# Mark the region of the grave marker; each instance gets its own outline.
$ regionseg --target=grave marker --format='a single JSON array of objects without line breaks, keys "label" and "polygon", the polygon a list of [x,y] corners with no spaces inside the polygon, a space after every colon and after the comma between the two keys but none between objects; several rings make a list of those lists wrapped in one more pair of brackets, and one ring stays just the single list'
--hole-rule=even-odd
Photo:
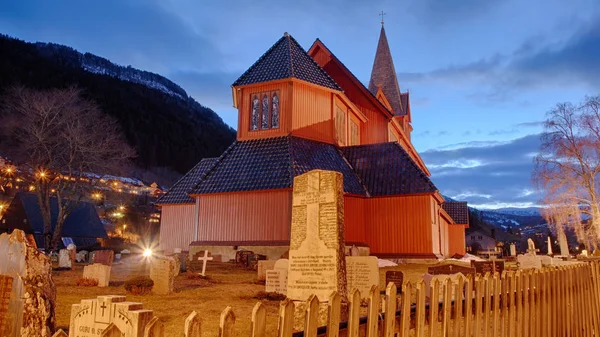
[{"label": "grave marker", "polygon": [[142,303],[132,302],[127,302],[125,296],[109,295],[105,296],[99,296],[95,299],[89,299],[83,300],[78,304],[72,305],[69,331],[75,336],[80,337],[92,337],[103,336],[111,323],[120,331],[120,337],[143,337],[146,325],[150,322],[153,317],[153,311],[143,309]]},{"label": "grave marker", "polygon": [[486,273],[490,273],[492,276],[496,272],[501,274],[505,266],[505,262],[502,260],[479,261],[478,261],[471,260],[471,267],[475,268],[477,274],[485,275]]},{"label": "grave marker", "polygon": [[475,268],[454,264],[444,264],[444,265],[429,267],[428,270],[428,274],[435,275],[448,275],[460,273],[467,277],[472,274],[472,279],[475,279],[476,273]]},{"label": "grave marker", "polygon": [[66,249],[62,249],[59,251],[58,266],[60,268],[67,268],[71,269],[72,267],[71,254],[70,250]]},{"label": "grave marker", "polygon": [[154,294],[165,295],[171,294],[174,290],[174,280],[176,272],[177,265],[175,260],[171,257],[154,257],[151,262],[150,277],[154,282],[153,290]]},{"label": "grave marker", "polygon": [[397,289],[397,292],[400,293],[402,289],[402,285],[404,280],[404,276],[403,272],[399,271],[388,270],[390,271],[386,271],[386,284],[385,282],[386,287],[391,282],[395,284]]},{"label": "grave marker", "polygon": [[288,292],[287,296],[294,300],[305,301],[311,294],[315,294],[321,302],[326,302],[333,291],[338,291],[342,297],[346,297],[346,274],[344,239],[344,224],[343,175],[337,172],[318,170],[314,170],[294,178],[292,218],[289,257]]},{"label": "grave marker", "polygon": [[528,269],[532,268],[537,269],[542,269],[542,262],[539,256],[535,255],[527,254],[522,254],[517,256],[517,261],[519,265],[519,269]]},{"label": "grave marker", "polygon": [[250,255],[254,255],[254,251],[242,250],[241,251],[237,251],[236,254],[235,260],[237,264],[239,264],[243,265],[247,267],[249,262],[248,259]]},{"label": "grave marker", "polygon": [[108,287],[110,280],[111,266],[104,265],[99,263],[95,263],[95,264],[84,266],[83,273],[83,277],[86,278],[94,279],[98,280],[98,287]]},{"label": "grave marker", "polygon": [[201,275],[204,276],[205,276],[206,266],[207,262],[214,259],[213,258],[208,256],[208,251],[206,250],[205,249],[203,257],[198,257],[198,261],[202,261],[202,270]]},{"label": "grave marker", "polygon": [[379,270],[377,257],[373,256],[348,256],[346,259],[347,290],[351,291],[355,289],[359,290],[362,298],[364,299],[368,298],[370,289],[374,285],[379,286]]},{"label": "grave marker", "polygon": [[275,262],[273,269],[265,271],[265,292],[274,292],[286,295],[287,293],[288,274],[289,260],[285,259],[280,259]]},{"label": "grave marker", "polygon": [[563,228],[559,228],[558,238],[561,254],[561,256],[567,257],[571,255],[570,254],[566,235]]},{"label": "grave marker", "polygon": [[110,250],[98,250],[100,251],[95,251],[93,257],[93,263],[100,263],[108,266],[112,266],[114,259],[114,251]]},{"label": "grave marker", "polygon": [[259,281],[266,280],[266,271],[274,269],[276,261],[277,260],[261,260],[263,261],[258,261],[257,272],[257,278]]}]

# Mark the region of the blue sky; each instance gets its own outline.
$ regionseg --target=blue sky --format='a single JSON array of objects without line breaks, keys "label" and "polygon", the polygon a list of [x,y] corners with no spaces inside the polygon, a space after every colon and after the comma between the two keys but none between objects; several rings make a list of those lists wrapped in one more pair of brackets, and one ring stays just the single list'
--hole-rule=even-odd
[{"label": "blue sky", "polygon": [[237,126],[237,112],[231,107],[230,84],[285,32],[290,32],[306,50],[319,37],[362,82],[368,83],[380,28],[378,12],[385,10],[385,26],[402,92],[410,89],[413,115],[413,142],[432,172],[432,179],[443,193],[481,207],[527,206],[536,204],[539,196],[530,183],[532,159],[539,146],[539,133],[546,112],[558,102],[583,100],[584,96],[600,94],[600,0],[489,0],[303,1],[178,1],[174,0],[36,1],[19,0],[3,4],[0,13],[0,32],[28,41],[56,42],[105,57],[117,63],[156,72],[176,82],[201,103],[212,108],[230,125]]}]

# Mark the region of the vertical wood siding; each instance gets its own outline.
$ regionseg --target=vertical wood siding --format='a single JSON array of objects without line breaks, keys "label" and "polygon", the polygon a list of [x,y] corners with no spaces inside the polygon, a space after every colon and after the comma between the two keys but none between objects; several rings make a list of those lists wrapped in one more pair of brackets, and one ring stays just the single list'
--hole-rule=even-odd
[{"label": "vertical wood siding", "polygon": [[[260,84],[241,88],[241,97],[239,98],[238,115],[238,140],[247,140],[271,137],[285,136],[289,134],[291,125],[290,121],[291,113],[291,82],[279,82],[274,84]],[[251,94],[256,93],[272,91],[279,90],[280,110],[280,126],[276,129],[250,131],[251,111]]]},{"label": "vertical wood siding", "polygon": [[364,198],[345,196],[344,199],[344,209],[345,231],[345,241],[350,242],[354,242],[367,243],[366,232],[366,227],[367,219],[365,215],[365,207]]},{"label": "vertical wood siding", "polygon": [[188,250],[189,245],[193,240],[195,209],[195,204],[186,204],[184,205],[168,205],[162,206],[160,233],[160,248],[168,252],[172,252],[174,248],[180,248],[183,250]]},{"label": "vertical wood siding", "polygon": [[440,216],[440,237],[441,245],[440,250],[442,255],[447,257],[451,256],[449,254],[449,241],[448,243],[449,235],[449,226],[451,226],[444,218]]},{"label": "vertical wood siding", "polygon": [[200,195],[198,241],[254,241],[289,240],[289,232],[291,221],[291,190],[272,190],[248,193],[229,193],[205,195]]},{"label": "vertical wood siding", "polygon": [[465,227],[467,226],[461,225],[449,225],[448,227],[449,237],[448,241],[449,245],[449,255],[451,256],[455,254],[463,255],[466,253],[465,232]]},{"label": "vertical wood siding", "polygon": [[366,238],[373,254],[432,254],[432,242],[430,206],[430,195],[423,196],[404,196],[364,199],[365,207]]},{"label": "vertical wood siding", "polygon": [[296,81],[292,83],[293,91],[292,98],[291,133],[298,136],[330,143],[334,143],[334,122],[332,118],[332,93],[307,84]]}]

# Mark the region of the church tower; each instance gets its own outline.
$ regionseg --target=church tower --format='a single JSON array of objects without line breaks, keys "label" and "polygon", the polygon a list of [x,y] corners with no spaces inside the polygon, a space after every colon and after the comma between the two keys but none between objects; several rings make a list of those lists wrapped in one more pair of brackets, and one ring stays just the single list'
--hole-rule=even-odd
[{"label": "church tower", "polygon": [[385,30],[382,21],[382,25],[379,39],[368,88],[370,92],[374,95],[385,105],[391,110],[394,116],[400,123],[403,127],[406,134],[409,135],[412,128],[410,125],[411,120],[410,111],[409,92],[401,93],[393,61]]}]

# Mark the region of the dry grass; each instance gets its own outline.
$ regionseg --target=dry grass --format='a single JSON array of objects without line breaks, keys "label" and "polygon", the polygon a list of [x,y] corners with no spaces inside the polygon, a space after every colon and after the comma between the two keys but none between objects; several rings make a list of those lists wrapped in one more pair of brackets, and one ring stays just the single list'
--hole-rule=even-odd
[{"label": "dry grass", "polygon": [[[250,335],[250,329],[252,308],[258,300],[253,297],[264,290],[264,285],[256,284],[256,272],[247,270],[228,263],[209,262],[207,266],[207,278],[199,278],[189,277],[185,272],[175,278],[175,293],[168,295],[156,295],[152,294],[137,296],[127,294],[123,286],[124,281],[130,278],[149,274],[149,265],[130,257],[123,260],[123,263],[113,265],[110,286],[105,288],[76,286],[75,282],[82,274],[83,265],[77,264],[74,270],[54,272],[53,276],[57,290],[57,327],[67,330],[69,325],[71,305],[78,303],[83,299],[91,299],[101,295],[127,295],[127,300],[143,303],[145,309],[153,310],[155,315],[164,323],[166,336],[182,336],[185,318],[194,310],[198,312],[202,318],[202,328],[203,336],[217,336],[220,313],[228,306],[232,307],[236,316],[235,335]],[[427,265],[408,264],[380,269],[381,289],[385,286],[385,270],[402,270],[408,280],[416,281],[427,271]],[[277,318],[279,301],[262,301],[267,310],[267,336],[277,336]]]}]

